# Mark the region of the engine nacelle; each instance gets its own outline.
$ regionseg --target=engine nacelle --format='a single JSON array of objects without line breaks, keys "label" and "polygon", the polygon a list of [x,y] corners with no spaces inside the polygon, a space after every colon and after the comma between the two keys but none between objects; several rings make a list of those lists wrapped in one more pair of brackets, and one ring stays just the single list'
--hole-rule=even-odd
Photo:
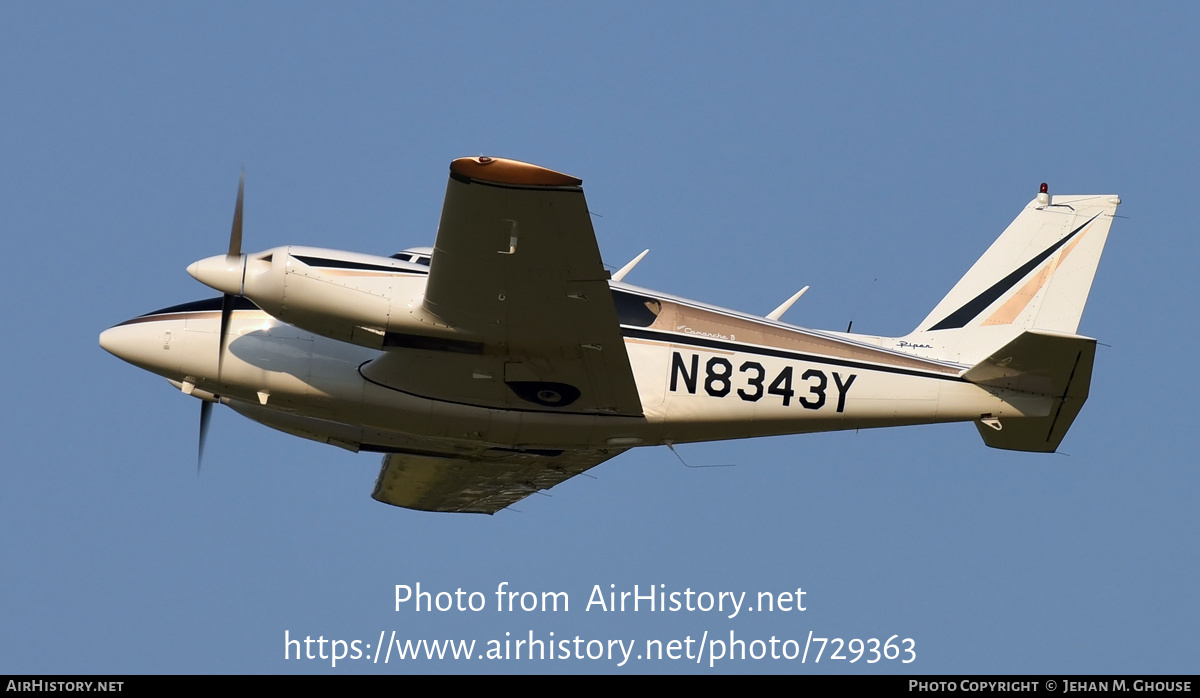
[{"label": "engine nacelle", "polygon": [[282,321],[323,336],[373,348],[388,346],[420,346],[425,342],[463,341],[458,334],[423,309],[422,304],[428,273],[428,267],[395,259],[317,248],[286,246],[238,257],[216,256],[197,262],[188,268],[189,273],[203,283],[223,292],[246,297],[268,313]]}]

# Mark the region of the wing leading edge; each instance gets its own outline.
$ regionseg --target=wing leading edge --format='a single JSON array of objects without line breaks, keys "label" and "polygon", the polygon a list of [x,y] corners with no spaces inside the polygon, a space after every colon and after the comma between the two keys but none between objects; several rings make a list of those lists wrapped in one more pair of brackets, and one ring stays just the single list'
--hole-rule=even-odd
[{"label": "wing leading edge", "polygon": [[386,455],[372,497],[378,501],[406,508],[428,511],[493,514],[538,491],[548,489],[621,453],[624,449],[601,451],[564,451],[560,453],[540,453],[492,449],[485,458],[425,453],[396,453]]}]

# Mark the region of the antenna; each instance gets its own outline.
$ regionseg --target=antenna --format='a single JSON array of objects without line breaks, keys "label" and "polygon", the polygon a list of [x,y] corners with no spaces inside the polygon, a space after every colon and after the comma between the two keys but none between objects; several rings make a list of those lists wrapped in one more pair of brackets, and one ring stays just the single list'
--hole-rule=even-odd
[{"label": "antenna", "polygon": [[734,467],[734,464],[727,464],[693,465],[688,464],[676,450],[672,442],[668,441],[665,444],[684,466],[688,468],[698,469],[701,468],[728,467]]}]

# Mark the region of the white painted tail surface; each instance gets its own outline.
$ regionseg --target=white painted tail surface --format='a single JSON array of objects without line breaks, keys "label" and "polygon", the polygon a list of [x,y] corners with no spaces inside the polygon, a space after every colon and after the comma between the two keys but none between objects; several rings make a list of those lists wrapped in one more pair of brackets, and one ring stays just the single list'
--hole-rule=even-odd
[{"label": "white painted tail surface", "polygon": [[1119,200],[1115,195],[1053,196],[1043,193],[1033,200],[917,327],[905,337],[892,340],[898,348],[930,358],[972,366],[961,377],[995,394],[1043,395],[1048,409],[1043,416],[1005,417],[982,415],[975,423],[986,444],[995,448],[1040,452],[1054,452],[1088,396],[1096,341],[1076,333]]},{"label": "white painted tail surface", "polygon": [[974,365],[1026,331],[1042,331],[1062,335],[1075,335],[1119,200],[1115,195],[1071,196],[1051,196],[1044,194],[1033,200],[910,335],[898,339],[920,348],[923,356]]}]

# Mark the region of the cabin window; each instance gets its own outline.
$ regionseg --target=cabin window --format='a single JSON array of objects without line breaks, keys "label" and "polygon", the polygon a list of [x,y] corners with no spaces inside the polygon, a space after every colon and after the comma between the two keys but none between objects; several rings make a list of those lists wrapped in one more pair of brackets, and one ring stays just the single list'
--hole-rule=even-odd
[{"label": "cabin window", "polygon": [[660,301],[651,297],[613,289],[612,294],[620,324],[641,327],[647,327],[654,323],[662,309],[662,305]]}]

